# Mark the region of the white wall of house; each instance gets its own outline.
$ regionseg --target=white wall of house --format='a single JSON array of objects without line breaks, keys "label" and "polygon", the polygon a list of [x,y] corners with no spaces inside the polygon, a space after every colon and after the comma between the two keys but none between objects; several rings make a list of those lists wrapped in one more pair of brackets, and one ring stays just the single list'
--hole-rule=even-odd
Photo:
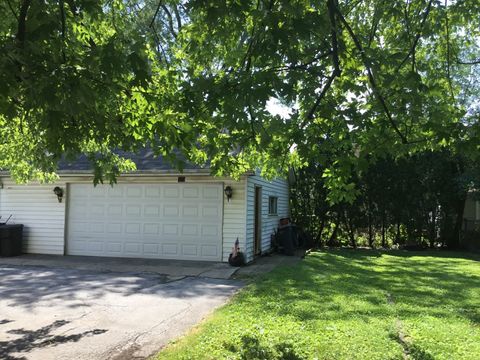
[{"label": "white wall of house", "polygon": [[228,180],[224,181],[224,186],[231,186],[233,191],[232,197],[228,202],[225,196],[223,207],[224,211],[223,230],[223,261],[227,261],[235,242],[238,237],[241,248],[245,248],[246,240],[246,230],[245,226],[246,210],[246,186],[247,182],[246,178],[242,178],[239,182]]},{"label": "white wall of house", "polygon": [[[261,251],[264,252],[269,250],[271,246],[271,236],[277,228],[280,219],[289,216],[289,188],[287,180],[279,179],[268,181],[257,175],[247,177],[247,192],[246,207],[247,211],[246,224],[246,232],[247,246],[246,251],[247,257],[247,261],[251,261],[254,257],[255,207],[255,187],[261,187]],[[269,215],[269,196],[277,197],[277,215]]]},{"label": "white wall of house", "polygon": [[[49,254],[64,255],[64,249],[65,202],[59,203],[53,191],[54,185],[41,185],[37,184],[27,185],[19,185],[9,180],[2,179],[3,186],[0,190],[0,212],[1,220],[4,221],[11,215],[10,223],[24,224],[24,231],[23,252],[30,253]],[[54,186],[65,186],[65,182],[60,182]]]},{"label": "white wall of house", "polygon": [[[20,185],[16,184],[9,178],[0,178],[1,183],[0,190],[0,215],[3,219],[12,214],[11,223],[24,223],[24,252],[30,253],[63,255],[65,250],[65,228],[68,204],[68,197],[66,193],[63,202],[59,203],[53,191],[54,186],[60,186],[67,192],[67,184],[78,183],[92,183],[92,178],[88,176],[63,176],[56,184],[36,184]],[[227,261],[235,240],[239,239],[241,248],[245,248],[246,234],[245,222],[246,216],[246,176],[237,181],[224,178],[215,178],[203,175],[183,175],[186,183],[222,183],[224,187],[228,185],[233,188],[233,196],[228,202],[223,195],[222,250],[222,260]],[[177,183],[178,174],[167,176],[125,176],[118,179],[118,183]]]}]

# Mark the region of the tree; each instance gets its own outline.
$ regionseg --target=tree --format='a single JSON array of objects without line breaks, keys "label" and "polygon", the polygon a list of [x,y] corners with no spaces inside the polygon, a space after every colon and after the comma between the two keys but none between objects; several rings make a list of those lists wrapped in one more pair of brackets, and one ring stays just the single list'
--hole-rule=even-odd
[{"label": "tree", "polygon": [[[480,29],[480,3],[473,1],[442,2],[430,0],[394,1],[346,1],[330,0],[305,2],[299,0],[205,1],[61,0],[8,0],[1,5],[0,76],[3,86],[0,95],[1,154],[0,167],[10,169],[17,179],[48,178],[60,157],[87,153],[97,171],[97,179],[114,179],[116,174],[133,166],[111,153],[116,148],[132,151],[147,144],[182,167],[176,155],[199,164],[209,161],[214,173],[237,175],[251,168],[262,168],[264,175],[273,175],[291,165],[300,167],[323,158],[325,153],[336,153],[336,158],[329,165],[325,180],[333,201],[353,200],[349,176],[352,167],[358,171],[385,153],[398,157],[412,152],[443,147],[454,148],[471,139],[463,124],[478,121],[478,115],[467,111],[476,87],[465,88],[478,59],[478,41]],[[268,110],[272,102],[289,114],[282,116]]]},{"label": "tree", "polygon": [[291,187],[292,195],[292,216],[295,222],[313,235],[315,245],[349,245],[354,247],[358,245],[374,247],[380,245],[385,248],[394,245],[416,247],[429,247],[444,246],[453,249],[460,247],[459,239],[463,224],[463,215],[467,193],[472,189],[478,189],[480,164],[457,154],[445,150],[419,152],[399,160],[388,156],[373,163],[360,173],[352,173],[351,178],[357,191],[354,202],[346,200],[333,204],[330,200],[324,175],[325,169],[322,164],[310,165],[297,172],[296,181]]}]

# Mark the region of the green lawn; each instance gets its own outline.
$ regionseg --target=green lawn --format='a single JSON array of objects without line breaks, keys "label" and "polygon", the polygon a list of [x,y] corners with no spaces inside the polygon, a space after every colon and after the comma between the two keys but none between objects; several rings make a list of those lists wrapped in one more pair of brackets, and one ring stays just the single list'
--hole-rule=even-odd
[{"label": "green lawn", "polygon": [[380,359],[480,359],[480,257],[461,253],[443,252],[411,252],[395,251],[385,252],[362,250],[334,250],[310,254],[297,267],[281,268],[254,281],[191,333],[157,355],[159,359]]}]

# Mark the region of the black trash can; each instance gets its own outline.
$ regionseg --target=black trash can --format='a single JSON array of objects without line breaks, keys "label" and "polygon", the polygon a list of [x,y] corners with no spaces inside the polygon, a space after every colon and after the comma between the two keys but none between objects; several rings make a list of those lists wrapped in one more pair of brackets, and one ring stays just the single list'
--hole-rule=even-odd
[{"label": "black trash can", "polygon": [[295,250],[298,246],[298,238],[297,229],[296,225],[289,223],[291,224],[284,225],[279,227],[277,237],[278,235],[278,243],[280,252],[286,255],[292,256],[295,254]]},{"label": "black trash can", "polygon": [[0,256],[8,257],[22,255],[23,224],[13,224],[11,225],[0,225]]}]

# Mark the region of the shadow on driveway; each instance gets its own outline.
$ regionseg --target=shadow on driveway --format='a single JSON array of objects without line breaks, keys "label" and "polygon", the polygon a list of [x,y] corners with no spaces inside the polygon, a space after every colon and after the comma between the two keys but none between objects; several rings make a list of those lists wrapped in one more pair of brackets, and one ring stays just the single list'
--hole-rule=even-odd
[{"label": "shadow on driveway", "polygon": [[0,265],[0,359],[47,359],[113,359],[116,355],[128,353],[130,358],[146,358],[198,322],[217,307],[225,303],[242,285],[241,281],[198,277],[180,277],[172,278],[164,275],[148,273],[105,272],[45,267]]},{"label": "shadow on driveway", "polygon": [[[62,320],[57,320],[49,325],[39,328],[41,329],[34,330],[16,329],[7,331],[8,334],[20,335],[20,337],[10,341],[0,341],[0,358],[8,360],[22,360],[27,358],[11,355],[15,353],[23,353],[31,351],[33,349],[47,347],[69,342],[76,342],[86,336],[98,335],[107,332],[107,330],[101,329],[96,329],[66,336],[57,335],[53,335],[52,332],[62,326],[67,325],[70,321]],[[3,324],[11,322],[11,320],[0,320],[0,324]]]},{"label": "shadow on driveway", "polygon": [[2,266],[0,270],[0,299],[9,302],[11,306],[20,306],[27,307],[35,305],[43,300],[49,301],[56,300],[68,300],[71,307],[82,306],[82,302],[75,302],[74,300],[82,300],[86,297],[98,299],[108,294],[118,294],[124,297],[136,294],[152,294],[159,295],[163,298],[186,298],[202,296],[210,296],[215,297],[221,295],[224,291],[232,286],[241,286],[240,281],[191,277],[181,277],[174,280],[164,275],[156,274],[132,274],[128,273],[96,272],[68,269],[50,269],[42,267],[28,267]]}]

